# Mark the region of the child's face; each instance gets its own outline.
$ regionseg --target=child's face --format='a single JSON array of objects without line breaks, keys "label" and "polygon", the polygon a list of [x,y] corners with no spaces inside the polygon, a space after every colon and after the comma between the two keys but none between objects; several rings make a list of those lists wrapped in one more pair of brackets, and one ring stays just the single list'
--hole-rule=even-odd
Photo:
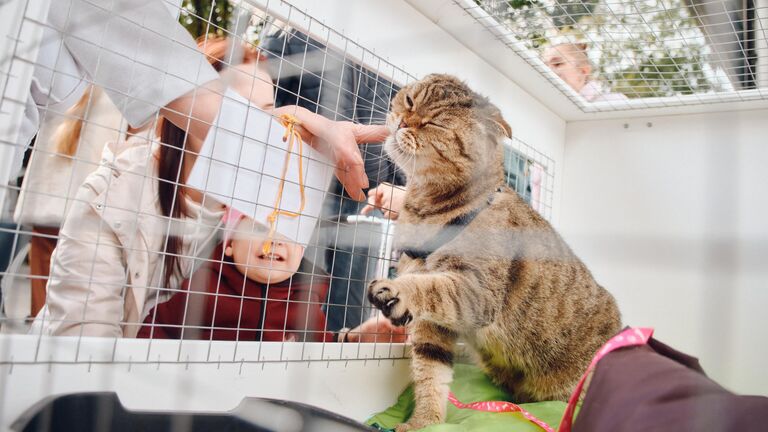
[{"label": "child's face", "polygon": [[267,242],[267,232],[262,228],[255,228],[252,219],[242,219],[237,225],[232,239],[229,245],[225,250],[225,254],[233,259],[236,267],[245,277],[260,283],[277,283],[285,281],[297,272],[305,249],[300,245],[281,238],[276,234],[272,240],[272,247],[268,255],[264,255],[263,250],[264,243]]},{"label": "child's face", "polygon": [[544,53],[543,58],[544,63],[564,81],[576,91],[580,91],[584,86],[591,72],[591,67],[587,64],[580,62],[578,56],[574,55],[570,48],[559,46],[547,48]]}]

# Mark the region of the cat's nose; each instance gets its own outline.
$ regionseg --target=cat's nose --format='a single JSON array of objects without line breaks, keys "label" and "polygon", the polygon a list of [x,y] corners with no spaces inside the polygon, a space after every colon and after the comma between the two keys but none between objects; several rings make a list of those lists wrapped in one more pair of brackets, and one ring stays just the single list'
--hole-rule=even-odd
[{"label": "cat's nose", "polygon": [[399,124],[398,129],[407,128],[408,126],[402,118]]}]

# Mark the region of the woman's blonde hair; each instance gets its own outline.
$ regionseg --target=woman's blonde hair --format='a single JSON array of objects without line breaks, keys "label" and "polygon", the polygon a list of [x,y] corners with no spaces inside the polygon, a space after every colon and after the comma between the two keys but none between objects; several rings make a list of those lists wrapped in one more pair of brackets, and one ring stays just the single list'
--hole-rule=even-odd
[{"label": "woman's blonde hair", "polygon": [[95,87],[91,85],[86,88],[80,99],[71,107],[66,112],[67,117],[57,128],[52,138],[55,151],[66,156],[74,156],[77,150],[79,141],[81,134],[85,116],[91,96]]}]

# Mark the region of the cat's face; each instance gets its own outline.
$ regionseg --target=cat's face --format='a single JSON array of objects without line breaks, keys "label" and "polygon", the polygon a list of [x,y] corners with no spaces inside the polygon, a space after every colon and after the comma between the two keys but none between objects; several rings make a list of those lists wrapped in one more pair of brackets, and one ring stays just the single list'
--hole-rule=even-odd
[{"label": "cat's face", "polygon": [[498,109],[485,98],[475,93],[464,83],[450,75],[433,74],[402,88],[393,99],[387,121],[391,134],[385,143],[387,152],[409,177],[415,175],[437,175],[441,172],[461,173],[481,169],[494,159],[500,140],[511,135],[510,127],[502,118]]}]

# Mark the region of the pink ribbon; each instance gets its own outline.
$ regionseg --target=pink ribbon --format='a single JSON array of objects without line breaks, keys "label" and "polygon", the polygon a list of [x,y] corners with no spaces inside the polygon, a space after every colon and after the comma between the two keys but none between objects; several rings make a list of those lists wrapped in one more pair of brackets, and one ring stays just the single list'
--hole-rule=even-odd
[{"label": "pink ribbon", "polygon": [[593,358],[587,370],[580,380],[575,390],[570,398],[559,427],[559,432],[570,432],[572,425],[574,412],[588,374],[592,371],[599,360],[609,353],[617,349],[630,346],[645,345],[653,334],[653,328],[628,328],[612,338],[601,348]]},{"label": "pink ribbon", "polygon": [[476,402],[467,404],[461,403],[451,391],[448,396],[449,401],[458,408],[463,409],[470,409],[488,412],[519,412],[527,419],[536,424],[546,431],[549,432],[555,432],[547,423],[539,419],[532,414],[521,407],[513,403],[504,401],[490,401]]},{"label": "pink ribbon", "polygon": [[[646,344],[653,334],[653,328],[628,328],[612,338],[601,347],[593,358],[587,370],[582,377],[570,398],[557,432],[570,432],[577,403],[587,377],[601,359],[610,352],[623,347],[642,345]],[[504,401],[484,401],[465,404],[459,401],[451,391],[448,396],[448,400],[459,409],[470,409],[487,412],[519,412],[527,419],[540,427],[547,432],[555,432],[553,428],[518,405]]]}]

